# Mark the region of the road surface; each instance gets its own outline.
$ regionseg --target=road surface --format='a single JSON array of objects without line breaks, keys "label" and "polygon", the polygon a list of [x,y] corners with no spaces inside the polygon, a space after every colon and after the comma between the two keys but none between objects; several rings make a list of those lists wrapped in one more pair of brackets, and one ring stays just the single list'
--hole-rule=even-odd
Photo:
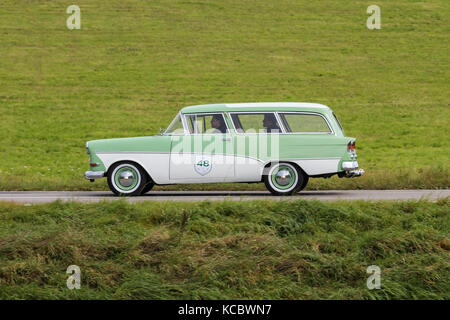
[{"label": "road surface", "polygon": [[[272,196],[268,191],[152,191],[143,196],[127,198],[124,198],[131,202],[144,201],[199,201],[208,200],[213,201],[229,199],[230,200],[259,200],[263,199],[284,200],[312,199],[328,201],[347,200],[395,200],[426,199],[434,201],[440,198],[450,197],[450,189],[444,190],[336,190],[314,191],[304,191],[289,197],[282,197]],[[0,193],[0,201],[9,201],[21,203],[42,203],[51,202],[56,200],[69,201],[94,202],[106,200],[115,200],[120,198],[107,191],[5,191]]]}]

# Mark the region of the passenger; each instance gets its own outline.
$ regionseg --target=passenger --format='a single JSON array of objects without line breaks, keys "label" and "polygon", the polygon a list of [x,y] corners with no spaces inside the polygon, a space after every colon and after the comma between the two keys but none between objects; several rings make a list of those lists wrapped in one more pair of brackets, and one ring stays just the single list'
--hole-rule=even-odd
[{"label": "passenger", "polygon": [[211,126],[215,129],[211,132],[214,133],[226,133],[227,129],[223,119],[222,115],[216,114],[218,115],[213,115],[212,119],[211,120]]},{"label": "passenger", "polygon": [[280,132],[280,128],[278,127],[276,119],[274,115],[272,114],[264,114],[263,125],[266,129],[266,132],[269,133],[278,133]]}]

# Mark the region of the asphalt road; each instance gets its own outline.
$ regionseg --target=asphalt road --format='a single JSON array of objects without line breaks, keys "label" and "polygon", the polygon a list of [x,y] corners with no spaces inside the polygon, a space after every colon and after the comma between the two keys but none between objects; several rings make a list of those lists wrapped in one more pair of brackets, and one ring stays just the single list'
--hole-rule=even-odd
[{"label": "asphalt road", "polygon": [[[294,196],[286,197],[282,197],[272,196],[269,192],[261,191],[152,191],[143,196],[126,198],[130,202],[145,201],[196,201],[209,200],[213,201],[229,199],[232,200],[251,200],[270,199],[279,200],[314,199],[326,201],[347,200],[393,200],[426,199],[434,201],[440,198],[450,197],[450,189],[443,190],[337,190],[315,191],[303,191]],[[106,200],[115,200],[120,198],[113,196],[112,192],[102,191],[5,191],[0,193],[0,201],[9,201],[23,203],[44,203],[54,201],[58,199],[65,201],[96,202]]]}]

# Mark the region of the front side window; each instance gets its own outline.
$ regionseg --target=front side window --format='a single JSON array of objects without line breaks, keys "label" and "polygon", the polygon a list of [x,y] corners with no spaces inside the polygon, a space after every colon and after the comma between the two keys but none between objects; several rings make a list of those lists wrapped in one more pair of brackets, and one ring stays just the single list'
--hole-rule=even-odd
[{"label": "front side window", "polygon": [[183,135],[184,133],[184,129],[180,115],[178,114],[169,126],[165,133],[165,135]]},{"label": "front side window", "polygon": [[281,131],[280,126],[274,113],[237,113],[231,115],[232,120],[237,132],[242,133],[280,133]]},{"label": "front side window", "polygon": [[189,131],[192,134],[223,134],[228,132],[227,126],[223,114],[195,114],[191,115],[187,115],[186,117],[188,125]]},{"label": "front side window", "polygon": [[330,133],[331,131],[327,123],[323,117],[319,115],[311,114],[306,114],[284,113],[280,113],[280,117],[284,125],[287,132],[292,133]]}]

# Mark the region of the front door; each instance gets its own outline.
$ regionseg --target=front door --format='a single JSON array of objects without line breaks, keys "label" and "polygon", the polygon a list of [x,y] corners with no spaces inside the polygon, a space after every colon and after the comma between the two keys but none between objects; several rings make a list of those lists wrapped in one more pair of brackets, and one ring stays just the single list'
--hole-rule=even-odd
[{"label": "front door", "polygon": [[219,113],[209,113],[207,114],[199,114],[185,115],[185,122],[188,134],[181,136],[173,137],[171,145],[170,166],[170,180],[179,183],[200,182],[197,180],[202,180],[205,182],[211,182],[232,181],[235,175],[234,143],[233,138],[228,129],[223,114]]}]

